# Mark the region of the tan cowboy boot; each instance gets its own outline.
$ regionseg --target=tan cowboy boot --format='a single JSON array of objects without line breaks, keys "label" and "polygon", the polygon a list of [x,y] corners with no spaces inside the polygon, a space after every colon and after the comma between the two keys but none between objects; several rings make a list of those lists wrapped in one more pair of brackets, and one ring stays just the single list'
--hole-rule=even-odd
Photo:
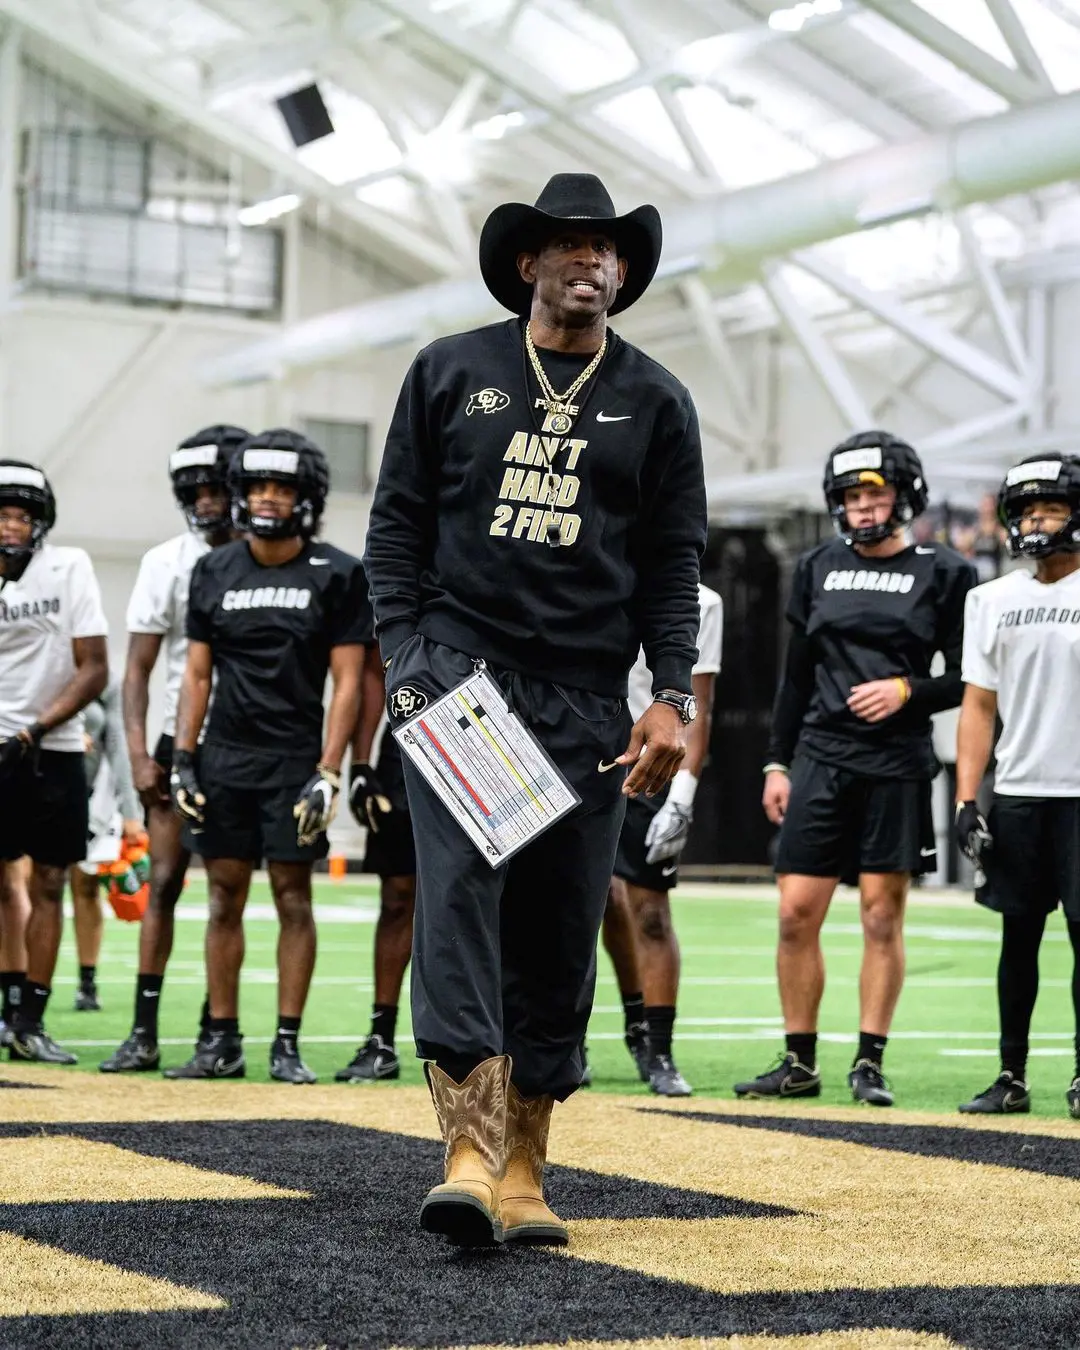
[{"label": "tan cowboy boot", "polygon": [[500,1186],[505,1164],[506,1096],[511,1062],[506,1055],[483,1060],[460,1085],[431,1062],[424,1066],[445,1145],[445,1182],[430,1190],[420,1209],[421,1228],[444,1236],[461,1246],[490,1246],[503,1241],[502,1227],[499,1215]]},{"label": "tan cowboy boot", "polygon": [[566,1245],[569,1237],[567,1228],[543,1200],[542,1183],[553,1098],[549,1095],[531,1099],[524,1098],[510,1083],[507,1090],[506,1164],[501,1193],[500,1211],[504,1241],[534,1244]]}]

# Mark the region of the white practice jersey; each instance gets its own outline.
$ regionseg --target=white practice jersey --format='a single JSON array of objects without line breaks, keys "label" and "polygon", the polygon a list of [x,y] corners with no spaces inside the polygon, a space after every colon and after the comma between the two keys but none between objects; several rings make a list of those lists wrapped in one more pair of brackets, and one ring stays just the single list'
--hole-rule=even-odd
[{"label": "white practice jersey", "polygon": [[965,683],[996,692],[1003,731],[996,748],[995,792],[1008,796],[1080,797],[1080,570],[1053,584],[1040,583],[1027,571],[1016,571],[972,589],[966,602],[962,673]]},{"label": "white practice jersey", "polygon": [[[73,650],[73,639],[108,636],[99,585],[88,555],[83,549],[45,544],[34,554],[20,580],[6,582],[0,592],[0,737],[8,737],[39,719],[76,672]],[[47,750],[83,752],[83,718],[81,713],[45,735],[40,744]]]},{"label": "white practice jersey", "polygon": [[191,574],[196,561],[210,550],[210,546],[202,536],[189,530],[149,550],[143,557],[127,609],[126,627],[129,634],[155,634],[163,637],[166,657],[166,676],[163,733],[170,736],[175,734],[179,693],[186,662],[187,644],[185,630]]},{"label": "white practice jersey", "polygon": [[[699,582],[700,621],[698,639],[698,655],[692,674],[714,674],[719,672],[721,665],[723,611],[721,595]],[[652,702],[652,675],[646,664],[644,651],[642,649],[629,675],[628,692],[628,706],[635,721],[640,718]]]}]

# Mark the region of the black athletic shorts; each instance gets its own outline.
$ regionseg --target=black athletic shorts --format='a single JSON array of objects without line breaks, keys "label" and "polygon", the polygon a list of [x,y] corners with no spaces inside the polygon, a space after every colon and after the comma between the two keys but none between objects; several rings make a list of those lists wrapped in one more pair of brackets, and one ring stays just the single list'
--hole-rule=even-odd
[{"label": "black athletic shorts", "polygon": [[982,860],[987,883],[976,890],[976,900],[988,908],[1010,916],[1051,913],[1060,902],[1069,921],[1080,922],[1080,798],[1031,798],[995,794],[987,819],[994,843]]},{"label": "black athletic shorts", "polygon": [[199,783],[206,798],[205,825],[194,828],[185,820],[183,832],[183,846],[206,859],[224,858],[246,860],[258,865],[262,862],[314,862],[327,856],[328,837],[321,833],[313,844],[301,846],[297,840],[297,826],[293,808],[313,769],[285,784],[251,787],[234,786],[230,781],[230,754],[220,747],[205,745],[200,750],[197,771]]},{"label": "black athletic shorts", "polygon": [[781,827],[775,867],[777,873],[841,878],[846,884],[856,885],[860,873],[900,873],[921,874],[936,870],[936,844],[932,812],[932,783],[928,780],[869,778],[799,753],[791,767],[791,791],[787,814]]},{"label": "black athletic shorts", "polygon": [[171,772],[174,742],[174,736],[162,733],[157,742],[153,754],[154,761],[164,769],[167,775]]},{"label": "black athletic shorts", "polygon": [[386,795],[394,808],[377,833],[368,829],[362,871],[375,874],[382,878],[414,875],[416,871],[416,858],[411,819],[404,780],[400,748],[387,725],[382,736],[377,763],[374,767]]},{"label": "black athletic shorts", "polygon": [[84,757],[82,753],[42,749],[23,760],[12,773],[0,781],[0,860],[9,861],[27,855],[35,862],[48,866],[66,867],[86,858],[89,824],[89,808]]},{"label": "black athletic shorts", "polygon": [[666,790],[650,798],[641,793],[638,797],[628,799],[625,819],[620,833],[614,869],[614,875],[637,887],[659,892],[667,892],[677,885],[678,859],[667,859],[651,864],[646,861],[646,835],[653,820],[665,802],[667,794]]}]

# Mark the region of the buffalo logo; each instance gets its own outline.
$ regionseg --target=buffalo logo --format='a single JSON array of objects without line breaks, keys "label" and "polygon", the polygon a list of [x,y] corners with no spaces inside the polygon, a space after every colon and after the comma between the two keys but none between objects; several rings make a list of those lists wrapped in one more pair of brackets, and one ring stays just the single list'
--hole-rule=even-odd
[{"label": "buffalo logo", "polygon": [[400,718],[409,718],[422,711],[427,705],[429,700],[426,694],[409,685],[403,685],[392,693],[390,700],[390,709],[394,716]]},{"label": "buffalo logo", "polygon": [[487,387],[475,393],[471,394],[466,409],[466,415],[471,415],[475,412],[481,412],[485,414],[492,414],[507,407],[510,401],[509,396],[494,387]]}]

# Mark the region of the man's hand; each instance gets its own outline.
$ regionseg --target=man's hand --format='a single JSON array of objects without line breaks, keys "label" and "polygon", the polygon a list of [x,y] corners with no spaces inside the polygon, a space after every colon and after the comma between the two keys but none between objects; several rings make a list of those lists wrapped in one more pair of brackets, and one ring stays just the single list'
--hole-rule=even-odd
[{"label": "man's hand", "polygon": [[359,825],[377,834],[393,811],[393,804],[386,795],[378,776],[368,763],[352,763],[350,771],[349,807]]},{"label": "man's hand", "polygon": [[791,789],[789,774],[781,770],[770,770],[765,777],[762,804],[768,819],[773,825],[781,825],[787,812]]},{"label": "man's hand", "polygon": [[146,837],[142,822],[134,819],[124,819],[122,827],[122,835],[124,844],[130,849],[134,849],[144,842]]},{"label": "man's hand", "polygon": [[687,841],[693,816],[692,807],[674,802],[668,798],[650,824],[645,838],[646,852],[646,862],[651,865],[661,861],[678,859]]},{"label": "man's hand", "polygon": [[982,856],[993,848],[993,839],[986,820],[974,800],[956,802],[954,825],[955,838],[962,853],[977,866],[981,865]]},{"label": "man's hand", "polygon": [[0,779],[9,776],[32,750],[36,749],[46,729],[39,723],[35,723],[0,741]]},{"label": "man's hand", "polygon": [[634,766],[622,787],[622,794],[633,797],[643,790],[650,798],[663,789],[675,775],[686,753],[687,730],[676,709],[664,703],[652,703],[633,727],[627,749],[617,758],[616,763]]},{"label": "man's hand", "polygon": [[204,825],[206,799],[201,789],[195,772],[193,752],[185,750],[174,750],[170,781],[170,793],[175,810],[186,820],[197,825]]},{"label": "man's hand", "polygon": [[861,719],[871,723],[880,722],[895,714],[910,698],[910,686],[904,677],[897,676],[873,681],[853,686],[847,704],[852,713]]},{"label": "man's hand", "polygon": [[169,787],[165,769],[154,759],[148,755],[132,761],[132,776],[135,789],[141,803],[147,810],[169,806]]},{"label": "man's hand", "polygon": [[340,785],[340,775],[325,765],[318,765],[315,774],[302,789],[292,811],[297,821],[297,841],[302,848],[315,844],[319,834],[325,832],[334,817]]}]

